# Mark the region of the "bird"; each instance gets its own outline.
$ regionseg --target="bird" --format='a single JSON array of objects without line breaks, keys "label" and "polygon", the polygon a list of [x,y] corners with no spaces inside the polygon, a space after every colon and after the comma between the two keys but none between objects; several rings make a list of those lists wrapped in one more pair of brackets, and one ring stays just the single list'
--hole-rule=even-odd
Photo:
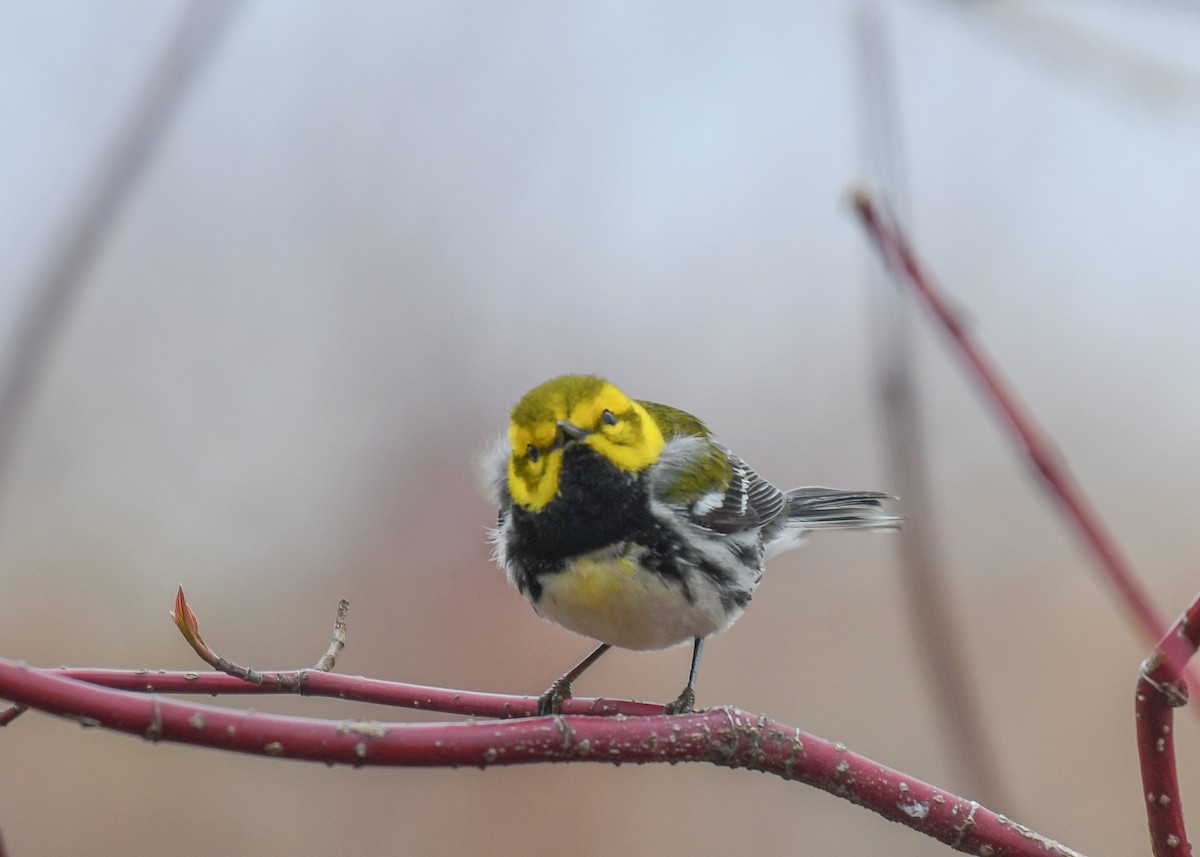
[{"label": "bird", "polygon": [[486,491],[499,509],[496,527],[490,531],[495,561],[540,616],[600,644],[585,659],[555,681],[538,699],[538,715],[559,714],[578,677],[612,647],[643,651],[693,644],[691,664],[685,689],[663,709],[668,715],[693,711],[697,675],[705,640],[729,628],[745,611],[762,577],[764,561],[800,544],[809,531],[832,529],[896,529],[902,519],[883,510],[886,493],[805,487],[785,492],[773,486],[717,439],[697,416],[671,406],[631,398],[603,376],[567,373],[531,388],[511,410],[508,429],[484,460]]}]

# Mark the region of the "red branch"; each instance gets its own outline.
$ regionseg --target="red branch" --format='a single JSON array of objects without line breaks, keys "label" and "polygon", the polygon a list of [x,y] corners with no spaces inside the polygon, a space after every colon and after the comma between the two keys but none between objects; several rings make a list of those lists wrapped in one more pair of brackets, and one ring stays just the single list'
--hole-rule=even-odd
[{"label": "red branch", "polygon": [[[328,649],[313,669],[258,671],[233,662],[216,653],[201,637],[198,619],[179,586],[170,617],[197,655],[219,672],[211,673],[76,668],[62,668],[45,672],[109,688],[146,693],[215,694],[287,694],[338,698],[344,700],[466,715],[501,718],[526,717],[536,714],[537,698],[457,690],[329,673],[337,653],[345,646],[348,601],[340,600],[332,639]],[[635,716],[663,714],[663,706],[635,701],[569,698],[563,703],[563,714]],[[0,726],[6,726],[26,709],[15,704],[0,712]]]},{"label": "red branch", "polygon": [[461,723],[389,723],[355,720],[336,721],[238,711],[112,690],[0,658],[0,697],[41,711],[140,736],[243,753],[332,764],[437,767],[506,765],[558,761],[669,763],[696,761],[761,771],[806,783],[858,804],[964,852],[999,857],[1043,857],[1048,852],[1070,857],[1074,852],[978,805],[848,751],[845,747],[731,707],[677,716],[595,717],[572,715]]},{"label": "red branch", "polygon": [[[1092,553],[1149,640],[1158,640],[1167,625],[1148,598],[1130,566],[1062,462],[1058,459],[1046,434],[1018,401],[968,332],[958,314],[922,267],[905,235],[868,194],[860,191],[854,194],[853,204],[887,264],[899,272],[946,332],[962,360],[967,366],[1012,435],[1058,501],[1061,509]],[[1197,684],[1197,677],[1190,676],[1192,683]]]},{"label": "red branch", "polygon": [[1191,854],[1191,846],[1185,831],[1176,768],[1173,734],[1173,708],[1187,704],[1187,686],[1181,680],[1181,668],[1195,653],[1200,645],[1200,594],[1188,608],[1141,666],[1135,700],[1138,748],[1153,852],[1156,857],[1184,857]]},{"label": "red branch", "polygon": [[[251,681],[228,674],[167,671],[60,668],[39,671],[109,688],[148,693],[187,694],[295,694],[456,714],[503,719],[534,716],[537,706],[537,697],[458,690],[331,673],[313,669],[293,671],[264,671],[256,674],[259,681]],[[563,702],[563,714],[606,716],[640,716],[663,714],[663,705],[625,700],[593,699],[572,697]]]}]

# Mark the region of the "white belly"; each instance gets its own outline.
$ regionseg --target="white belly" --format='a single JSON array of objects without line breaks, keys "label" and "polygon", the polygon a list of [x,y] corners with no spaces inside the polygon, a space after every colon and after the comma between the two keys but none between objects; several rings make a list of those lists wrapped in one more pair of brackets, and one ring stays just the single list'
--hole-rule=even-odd
[{"label": "white belly", "polygon": [[576,559],[564,572],[541,576],[542,594],[535,608],[540,615],[576,633],[623,648],[638,650],[662,649],[677,645],[724,630],[742,611],[727,611],[713,585],[700,574],[688,583],[693,599],[687,599],[681,586],[642,567],[632,555],[615,555],[610,551],[602,551]]}]

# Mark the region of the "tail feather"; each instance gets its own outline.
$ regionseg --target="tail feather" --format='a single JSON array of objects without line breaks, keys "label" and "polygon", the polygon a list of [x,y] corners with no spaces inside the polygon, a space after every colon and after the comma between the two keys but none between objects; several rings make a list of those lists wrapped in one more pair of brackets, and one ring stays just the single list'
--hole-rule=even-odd
[{"label": "tail feather", "polygon": [[786,514],[789,528],[796,527],[806,530],[859,528],[866,529],[896,529],[904,518],[884,512],[881,502],[892,498],[884,493],[869,491],[847,491],[818,487],[805,487],[792,490],[786,494]]},{"label": "tail feather", "polygon": [[802,544],[807,533],[817,530],[847,529],[891,530],[899,527],[904,518],[884,512],[882,502],[893,498],[884,493],[868,491],[845,491],[819,487],[805,487],[792,490],[786,494],[784,512],[773,522],[774,526],[769,533],[764,530],[764,557],[769,558]]}]

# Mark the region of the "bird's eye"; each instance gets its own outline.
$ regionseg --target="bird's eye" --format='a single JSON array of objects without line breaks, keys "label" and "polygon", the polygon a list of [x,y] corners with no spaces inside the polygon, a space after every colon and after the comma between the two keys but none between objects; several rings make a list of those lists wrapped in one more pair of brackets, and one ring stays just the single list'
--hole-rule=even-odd
[{"label": "bird's eye", "polygon": [[527,444],[526,455],[531,464],[537,462],[539,458],[539,449],[533,443]]},{"label": "bird's eye", "polygon": [[606,409],[601,413],[601,421],[609,426],[613,426],[617,424],[617,418],[611,411]]}]

